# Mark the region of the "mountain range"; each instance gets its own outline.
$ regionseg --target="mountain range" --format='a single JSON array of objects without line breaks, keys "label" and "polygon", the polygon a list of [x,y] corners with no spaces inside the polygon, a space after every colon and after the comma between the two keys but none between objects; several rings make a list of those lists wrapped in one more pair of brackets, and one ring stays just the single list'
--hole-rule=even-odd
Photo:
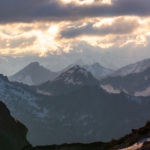
[{"label": "mountain range", "polygon": [[[100,87],[110,78],[116,78],[115,84],[119,82],[121,78],[127,77],[132,74],[123,77],[117,76],[113,76],[104,78],[99,81],[93,76],[91,72],[80,66],[75,65],[56,76],[53,80],[45,82],[39,85],[29,86],[22,83],[14,82],[10,82],[7,77],[0,75],[0,98],[7,106],[13,116],[27,126],[30,132],[28,134],[28,140],[33,144],[51,144],[74,143],[80,142],[80,143],[100,141],[107,141],[113,138],[119,137],[129,132],[133,128],[141,127],[150,117],[150,96],[140,97],[134,96],[134,93],[128,93],[122,90],[115,94],[108,92]],[[149,72],[146,71],[150,68],[147,67],[146,69],[134,74],[134,79],[139,81],[138,85],[143,81],[139,79],[140,77],[142,80],[143,75],[147,74],[147,81],[149,81]],[[150,82],[144,82],[143,88],[144,86],[148,86]],[[132,79],[129,83],[126,79],[126,81],[130,86],[134,80]],[[136,78],[138,74],[139,78]],[[32,70],[34,70],[33,66]]]},{"label": "mountain range", "polygon": [[125,76],[130,74],[143,72],[145,70],[149,68],[150,68],[150,59],[144,59],[144,60],[136,62],[132,64],[122,67],[113,73],[113,76]]},{"label": "mountain range", "polygon": [[53,81],[56,77],[70,69],[75,66],[80,66],[80,67],[85,69],[91,73],[96,79],[100,79],[105,77],[109,75],[114,71],[110,69],[108,69],[102,66],[98,63],[95,63],[91,65],[85,65],[81,64],[77,65],[78,64],[72,64],[61,70],[57,72],[53,72],[46,68],[42,66],[37,62],[32,62],[19,71],[13,75],[9,77],[9,80],[12,81],[20,82],[29,85],[39,85],[47,81]]},{"label": "mountain range", "polygon": [[[59,85],[71,84],[70,88],[67,92],[59,93],[51,95],[44,95],[33,90],[29,87],[19,83],[14,82],[10,82],[7,78],[1,75],[0,78],[0,97],[10,110],[13,116],[18,119],[26,125],[29,129],[28,139],[33,144],[55,144],[84,142],[93,142],[101,140],[106,141],[116,137],[119,137],[127,133],[133,128],[141,126],[145,122],[150,118],[150,109],[149,111],[150,104],[149,97],[142,98],[142,97],[137,98],[137,97],[130,96],[124,93],[116,94],[112,94],[108,93],[102,89],[99,85],[99,81],[94,78],[89,72],[84,69],[80,68],[79,66],[75,66],[59,76],[56,81],[58,82],[60,81]],[[55,92],[58,90],[57,87]]]},{"label": "mountain range", "polygon": [[101,87],[107,91],[107,92],[114,93],[118,93],[122,91],[128,94],[136,96],[150,96],[150,59],[147,59],[127,66],[120,69],[110,76],[105,78],[106,79],[101,80]]}]

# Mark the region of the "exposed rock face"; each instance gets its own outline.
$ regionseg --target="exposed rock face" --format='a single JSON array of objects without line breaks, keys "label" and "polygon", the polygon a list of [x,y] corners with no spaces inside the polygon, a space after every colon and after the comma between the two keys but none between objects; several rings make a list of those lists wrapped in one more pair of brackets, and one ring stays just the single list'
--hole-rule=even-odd
[{"label": "exposed rock face", "polygon": [[11,116],[9,111],[5,105],[5,104],[0,101],[0,149],[3,150],[20,150],[24,149],[25,150],[29,148],[30,146],[30,145],[26,139],[27,128],[21,123],[20,122],[16,120]]}]

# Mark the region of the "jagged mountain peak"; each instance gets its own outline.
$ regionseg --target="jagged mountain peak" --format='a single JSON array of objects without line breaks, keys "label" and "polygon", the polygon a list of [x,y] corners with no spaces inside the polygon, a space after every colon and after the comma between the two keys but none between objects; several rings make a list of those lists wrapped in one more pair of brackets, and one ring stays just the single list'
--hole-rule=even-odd
[{"label": "jagged mountain peak", "polygon": [[79,66],[79,65],[75,65],[69,69],[58,76],[55,80],[56,81],[62,81],[66,83],[67,84],[87,84],[91,82],[91,85],[93,81],[93,83],[97,82],[95,78],[92,75],[92,74],[85,69]]},{"label": "jagged mountain peak", "polygon": [[91,65],[92,66],[103,67],[100,63],[96,62]]},{"label": "jagged mountain peak", "polygon": [[25,67],[40,67],[41,66],[39,62],[32,62]]},{"label": "jagged mountain peak", "polygon": [[38,87],[38,91],[40,91],[40,93],[48,95],[57,95],[67,93],[78,90],[79,89],[82,87],[87,86],[92,86],[99,85],[99,81],[93,77],[93,75],[85,69],[79,66],[79,65],[75,65],[66,71],[60,74],[55,80],[51,82],[47,82],[42,84],[39,86]]},{"label": "jagged mountain peak", "polygon": [[112,69],[106,68],[99,63],[97,62],[96,62],[92,64],[85,64],[81,63],[83,64],[80,63],[72,64],[67,67],[61,71],[59,72],[62,73],[63,73],[72,68],[76,69],[74,68],[79,68],[79,67],[83,69],[83,68],[87,70],[89,72],[97,79],[98,79],[98,80],[103,78],[113,73],[114,71]]},{"label": "jagged mountain peak", "polygon": [[77,72],[80,73],[88,73],[88,71],[87,70],[83,68],[78,65],[75,65],[73,66],[69,69],[60,75],[60,76],[65,75],[72,75]]},{"label": "jagged mountain peak", "polygon": [[110,70],[113,71],[110,69],[106,68],[99,63],[97,62],[94,63],[90,65],[87,66],[94,69],[98,69],[96,70],[101,69],[102,69],[102,71],[106,70]]}]

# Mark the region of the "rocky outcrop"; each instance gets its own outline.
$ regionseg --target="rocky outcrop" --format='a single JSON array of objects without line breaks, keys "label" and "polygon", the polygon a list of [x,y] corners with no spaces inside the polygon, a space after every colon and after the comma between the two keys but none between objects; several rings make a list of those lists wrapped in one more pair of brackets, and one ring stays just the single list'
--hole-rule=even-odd
[{"label": "rocky outcrop", "polygon": [[9,111],[5,105],[5,104],[0,101],[0,149],[3,150],[27,150],[31,147],[26,138],[27,130],[27,128],[20,122],[14,119],[11,115]]}]

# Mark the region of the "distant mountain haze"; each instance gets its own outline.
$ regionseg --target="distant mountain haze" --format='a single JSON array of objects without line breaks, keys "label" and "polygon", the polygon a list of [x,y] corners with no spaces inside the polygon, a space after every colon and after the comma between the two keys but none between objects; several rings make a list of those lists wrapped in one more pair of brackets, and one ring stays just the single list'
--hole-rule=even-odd
[{"label": "distant mountain haze", "polygon": [[113,73],[113,76],[124,76],[128,75],[132,73],[138,73],[142,72],[148,68],[150,68],[150,59],[144,59],[144,60],[136,62],[137,63],[130,64],[119,69]]},{"label": "distant mountain haze", "polygon": [[67,67],[60,71],[60,74],[66,71],[76,65],[80,66],[80,67],[85,69],[91,73],[95,78],[99,80],[100,79],[107,77],[107,76],[112,74],[114,71],[115,70],[109,69],[104,67],[98,63],[97,62],[90,65],[87,65],[81,62],[76,62],[76,63],[68,65]]},{"label": "distant mountain haze", "polygon": [[114,71],[115,70],[109,69],[104,67],[98,63],[95,63],[91,65],[85,65],[82,67],[86,69],[90,72],[91,72],[94,77],[99,80],[100,79],[107,77],[107,76],[112,74]]},{"label": "distant mountain haze", "polygon": [[146,59],[148,60],[145,60],[138,62],[137,63],[126,66],[116,71],[113,75],[102,80],[101,81],[101,87],[107,91],[111,93],[118,93],[121,91],[122,91],[131,95],[140,96],[150,96],[150,59]]},{"label": "distant mountain haze", "polygon": [[[9,77],[10,82],[11,81],[14,81],[21,82],[28,85],[38,85],[43,83],[47,81],[51,81],[53,80],[62,73],[66,71],[76,65],[78,64],[72,64],[68,66],[62,70],[57,72],[53,72],[40,65],[38,62],[33,62],[31,63],[13,75]],[[88,71],[97,79],[100,79],[105,77],[109,75],[113,72],[113,70],[105,68],[98,63],[95,63],[91,65],[84,65],[81,63],[80,62],[78,66],[79,66],[86,69]]]},{"label": "distant mountain haze", "polygon": [[31,63],[21,70],[15,74],[9,77],[9,80],[12,81],[22,82],[22,83],[30,85],[36,85],[40,84],[49,80],[53,80],[56,77],[57,73],[51,71],[42,66],[37,62],[33,62]]}]

